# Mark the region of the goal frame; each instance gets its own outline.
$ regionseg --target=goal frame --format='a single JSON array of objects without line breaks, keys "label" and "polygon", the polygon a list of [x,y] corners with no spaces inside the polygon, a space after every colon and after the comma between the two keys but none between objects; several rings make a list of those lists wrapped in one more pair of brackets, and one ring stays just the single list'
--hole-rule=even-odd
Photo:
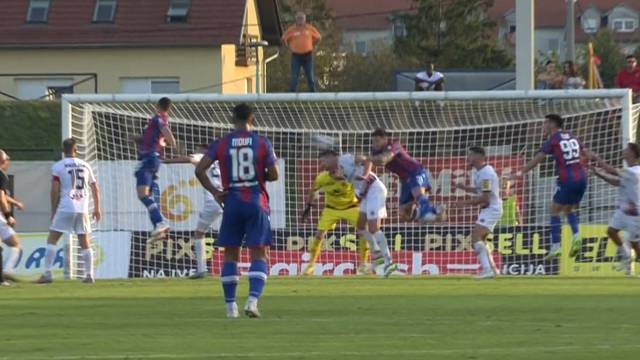
[{"label": "goal frame", "polygon": [[[73,135],[72,123],[73,119],[72,108],[73,104],[85,102],[94,103],[156,102],[158,98],[165,96],[170,97],[173,102],[246,102],[252,103],[273,102],[296,102],[311,103],[315,102],[392,101],[445,101],[468,100],[520,100],[533,99],[548,100],[560,98],[565,99],[595,99],[616,98],[621,100],[621,148],[633,139],[633,111],[632,92],[628,89],[597,89],[595,90],[538,90],[524,91],[520,90],[488,91],[413,92],[361,92],[339,93],[300,93],[248,94],[211,94],[195,93],[173,94],[63,94],[61,101],[61,138],[66,139]],[[64,239],[66,259],[65,264],[65,275],[70,278],[74,277],[74,263],[70,260],[73,253],[73,237],[65,234]],[[88,117],[84,116],[84,122]]]}]

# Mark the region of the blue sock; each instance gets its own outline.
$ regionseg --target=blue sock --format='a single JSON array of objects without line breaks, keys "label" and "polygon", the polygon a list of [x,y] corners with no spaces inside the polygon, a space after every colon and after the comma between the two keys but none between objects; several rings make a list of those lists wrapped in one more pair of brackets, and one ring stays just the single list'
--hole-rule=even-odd
[{"label": "blue sock", "polygon": [[160,203],[161,194],[160,191],[159,184],[155,181],[153,181],[150,188],[153,198],[153,199],[156,203]]},{"label": "blue sock", "polygon": [[224,262],[222,267],[221,274],[221,281],[223,289],[226,304],[227,303],[234,303],[236,300],[236,290],[239,279],[237,263],[233,262]]},{"label": "blue sock", "polygon": [[559,216],[551,216],[550,220],[551,232],[551,238],[552,244],[559,244],[561,241],[561,220]]},{"label": "blue sock", "polygon": [[263,260],[253,260],[251,263],[248,274],[250,287],[249,296],[258,299],[261,295],[263,291],[267,278],[267,273],[268,269],[267,263]]},{"label": "blue sock", "polygon": [[147,209],[149,213],[150,219],[154,227],[159,223],[163,221],[163,219],[158,206],[155,201],[148,196],[145,196],[141,201],[145,206]]},{"label": "blue sock", "polygon": [[420,214],[423,215],[430,212],[435,212],[433,208],[430,203],[428,196],[426,194],[422,194],[418,199],[418,203],[420,207]]},{"label": "blue sock", "polygon": [[574,236],[578,234],[579,232],[579,220],[577,214],[574,212],[569,212],[567,215],[567,220],[571,228],[574,235]]}]

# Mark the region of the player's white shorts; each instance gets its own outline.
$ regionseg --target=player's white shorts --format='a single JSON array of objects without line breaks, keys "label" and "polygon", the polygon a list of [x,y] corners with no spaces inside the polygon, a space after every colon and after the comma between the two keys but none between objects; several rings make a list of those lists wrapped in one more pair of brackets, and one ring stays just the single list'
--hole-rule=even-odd
[{"label": "player's white shorts", "polygon": [[78,235],[91,234],[91,228],[89,214],[81,213],[63,212],[57,211],[52,221],[50,228],[50,230],[63,233],[74,233]]},{"label": "player's white shorts", "polygon": [[609,223],[609,227],[616,229],[626,231],[629,241],[635,242],[640,241],[640,216],[632,216],[625,214],[621,209],[616,209]]},{"label": "player's white shorts", "polygon": [[196,231],[200,232],[205,233],[209,230],[214,223],[222,214],[223,210],[217,201],[212,198],[207,197],[203,208],[199,214],[199,218],[197,226]]},{"label": "player's white shorts", "polygon": [[371,184],[365,197],[360,202],[360,212],[366,215],[367,220],[383,219],[387,217],[386,202],[387,190],[385,185],[379,180],[377,180]]},{"label": "player's white shorts", "polygon": [[7,224],[3,217],[0,220],[0,240],[5,241],[10,240],[8,239],[12,237],[16,234],[13,228]]},{"label": "player's white shorts", "polygon": [[495,227],[502,217],[502,210],[499,210],[491,208],[485,208],[481,209],[480,213],[476,222],[476,224],[486,228],[491,232],[493,232]]}]

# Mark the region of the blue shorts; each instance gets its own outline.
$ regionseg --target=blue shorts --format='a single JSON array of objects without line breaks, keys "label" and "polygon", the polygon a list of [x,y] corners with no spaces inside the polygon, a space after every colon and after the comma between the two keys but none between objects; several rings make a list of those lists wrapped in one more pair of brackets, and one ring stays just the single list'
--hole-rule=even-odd
[{"label": "blue shorts", "polygon": [[578,205],[581,201],[586,191],[587,185],[587,181],[586,180],[582,181],[576,182],[557,183],[556,193],[553,198],[554,202],[561,205]]},{"label": "blue shorts", "polygon": [[272,241],[272,235],[269,214],[258,205],[240,201],[229,196],[225,201],[224,207],[224,211],[218,238],[215,245],[225,247],[238,247],[242,246],[243,242],[249,247],[259,247],[270,246]]},{"label": "blue shorts", "polygon": [[426,170],[422,170],[413,174],[406,180],[401,182],[401,191],[399,201],[400,206],[416,201],[412,193],[412,189],[417,188],[422,188],[426,190],[424,191],[429,191],[431,188],[429,180],[429,176]]},{"label": "blue shorts", "polygon": [[136,187],[143,186],[151,187],[153,183],[157,178],[157,173],[159,169],[161,163],[159,157],[155,154],[150,154],[148,155],[144,155],[140,158],[140,162],[138,168],[135,173],[136,181]]}]

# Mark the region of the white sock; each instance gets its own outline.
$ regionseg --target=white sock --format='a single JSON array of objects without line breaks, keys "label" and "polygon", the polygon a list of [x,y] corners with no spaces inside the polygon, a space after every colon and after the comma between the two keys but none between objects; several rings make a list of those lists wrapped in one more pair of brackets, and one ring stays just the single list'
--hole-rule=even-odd
[{"label": "white sock", "polygon": [[197,261],[197,271],[198,273],[202,273],[207,271],[205,255],[205,245],[204,238],[200,238],[202,239],[194,239],[194,245],[195,253]]},{"label": "white sock", "polygon": [[479,261],[481,265],[482,273],[493,271],[491,265],[489,258],[489,254],[488,250],[484,241],[478,241],[473,244],[474,250],[478,257]]},{"label": "white sock", "polygon": [[631,245],[629,241],[623,240],[623,243],[621,248],[625,256],[625,258],[630,258],[632,255],[632,250]]},{"label": "white sock", "polygon": [[82,250],[82,254],[84,262],[84,265],[85,277],[89,277],[94,278],[93,263],[93,251],[90,247],[89,249],[84,249]]},{"label": "white sock", "polygon": [[371,251],[375,253],[379,252],[380,250],[372,234],[365,230],[361,230],[360,232],[367,242]]},{"label": "white sock", "polygon": [[8,250],[8,254],[6,262],[4,267],[4,271],[7,273],[13,273],[19,259],[20,255],[20,248],[16,246],[17,247],[7,247],[6,250]]},{"label": "white sock", "polygon": [[378,230],[373,236],[376,242],[379,247],[383,257],[384,258],[385,266],[390,264],[391,262],[391,256],[386,237],[382,231]]},{"label": "white sock", "polygon": [[252,306],[254,303],[257,307],[258,300],[259,299],[253,296],[249,296],[247,299],[247,304],[251,304]]},{"label": "white sock", "polygon": [[45,256],[45,274],[47,274],[51,277],[51,272],[55,258],[56,254],[56,245],[48,244],[47,244]]}]

